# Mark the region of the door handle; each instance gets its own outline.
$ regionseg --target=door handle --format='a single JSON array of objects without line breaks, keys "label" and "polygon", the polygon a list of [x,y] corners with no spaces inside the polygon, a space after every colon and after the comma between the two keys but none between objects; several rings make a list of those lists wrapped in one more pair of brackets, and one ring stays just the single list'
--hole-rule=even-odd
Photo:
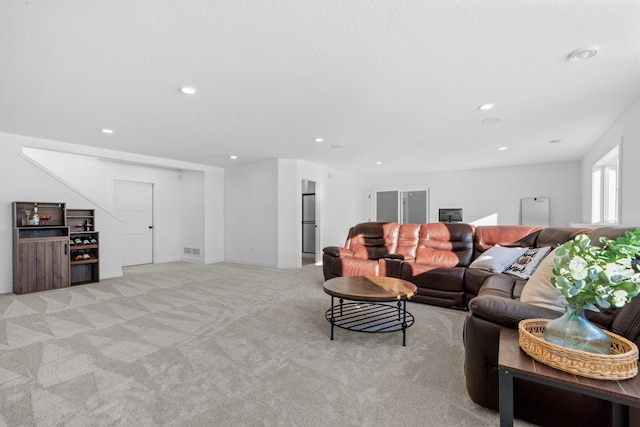
[{"label": "door handle", "polygon": [[65,243],[64,248],[64,254],[67,255],[68,253],[68,244]]},{"label": "door handle", "polygon": [[147,228],[152,229],[153,229],[153,226],[150,226]]}]

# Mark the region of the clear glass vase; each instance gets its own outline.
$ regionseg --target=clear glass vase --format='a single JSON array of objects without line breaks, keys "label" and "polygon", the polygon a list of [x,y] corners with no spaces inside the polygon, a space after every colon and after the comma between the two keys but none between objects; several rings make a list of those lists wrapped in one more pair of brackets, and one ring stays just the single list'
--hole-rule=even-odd
[{"label": "clear glass vase", "polygon": [[565,312],[562,316],[547,323],[545,327],[544,339],[548,342],[569,348],[599,354],[610,354],[610,340],[607,334],[600,328],[587,320],[583,307],[573,307],[567,306]]}]

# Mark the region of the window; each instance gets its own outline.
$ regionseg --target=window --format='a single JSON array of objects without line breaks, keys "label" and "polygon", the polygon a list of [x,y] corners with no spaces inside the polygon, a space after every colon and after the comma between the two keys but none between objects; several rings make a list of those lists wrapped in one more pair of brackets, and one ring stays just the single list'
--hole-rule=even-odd
[{"label": "window", "polygon": [[619,189],[619,147],[618,145],[594,164],[592,171],[592,223],[618,223]]},{"label": "window", "polygon": [[428,206],[428,190],[423,190],[420,189],[411,191],[407,190],[375,191],[376,205],[376,221],[387,221],[403,223],[424,223],[428,222],[427,218]]}]

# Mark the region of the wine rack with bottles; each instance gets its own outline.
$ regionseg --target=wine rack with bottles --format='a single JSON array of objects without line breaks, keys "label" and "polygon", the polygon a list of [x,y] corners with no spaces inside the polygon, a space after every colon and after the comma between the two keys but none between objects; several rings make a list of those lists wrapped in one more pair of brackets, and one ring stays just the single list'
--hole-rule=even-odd
[{"label": "wine rack with bottles", "polygon": [[99,271],[99,233],[95,228],[95,211],[92,209],[66,209],[66,219],[70,232],[69,238],[70,250],[70,285],[76,285],[90,283],[99,282],[100,278]]}]

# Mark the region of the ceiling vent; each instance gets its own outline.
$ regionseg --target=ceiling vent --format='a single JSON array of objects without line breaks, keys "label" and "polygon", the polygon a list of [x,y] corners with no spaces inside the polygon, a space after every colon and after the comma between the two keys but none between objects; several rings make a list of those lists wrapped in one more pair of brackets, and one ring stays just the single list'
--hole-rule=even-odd
[{"label": "ceiling vent", "polygon": [[590,47],[578,49],[570,53],[567,57],[571,62],[578,62],[586,60],[591,58],[596,55],[599,51],[599,47],[595,46]]}]

